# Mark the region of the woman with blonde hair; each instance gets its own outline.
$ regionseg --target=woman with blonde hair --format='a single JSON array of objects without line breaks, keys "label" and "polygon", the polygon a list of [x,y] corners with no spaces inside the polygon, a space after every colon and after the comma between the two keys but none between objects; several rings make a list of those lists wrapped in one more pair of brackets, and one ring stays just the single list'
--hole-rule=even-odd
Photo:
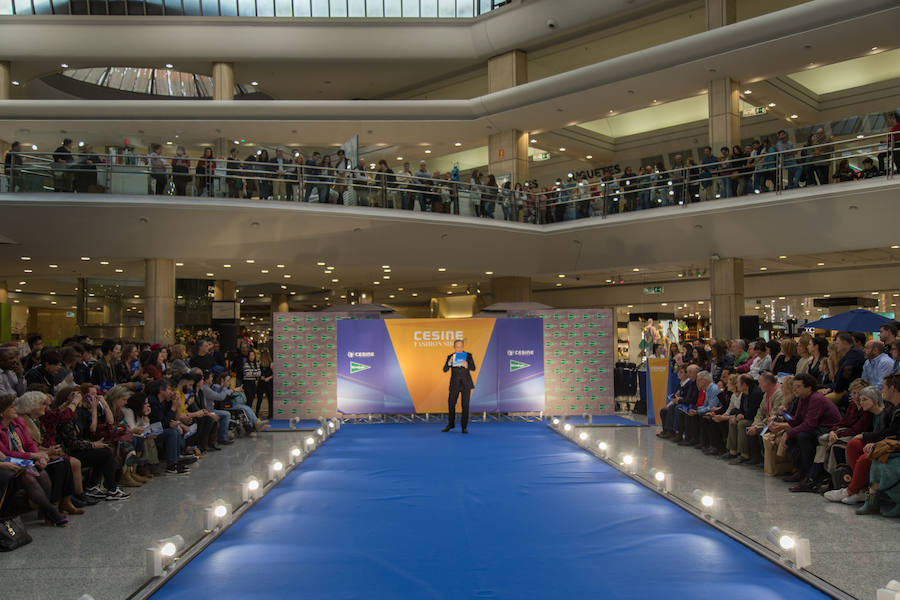
[{"label": "woman with blonde hair", "polygon": [[809,364],[812,359],[809,349],[809,344],[812,338],[809,334],[805,333],[799,336],[796,344],[799,357],[795,374],[798,375],[808,372]]},{"label": "woman with blonde hair", "polygon": [[787,338],[783,338],[780,342],[780,352],[773,362],[772,373],[776,375],[782,373],[795,374],[799,360],[799,356],[797,348],[797,344],[793,339]]},{"label": "woman with blonde hair", "polygon": [[[764,459],[764,471],[767,476],[777,476],[789,473],[794,469],[786,446],[785,431],[777,432],[768,431],[762,435]],[[767,419],[766,424],[767,430],[774,422],[781,422],[785,420],[784,413],[792,414],[797,409],[792,385],[794,377],[789,375],[782,378],[780,383],[782,394],[782,408]]]}]

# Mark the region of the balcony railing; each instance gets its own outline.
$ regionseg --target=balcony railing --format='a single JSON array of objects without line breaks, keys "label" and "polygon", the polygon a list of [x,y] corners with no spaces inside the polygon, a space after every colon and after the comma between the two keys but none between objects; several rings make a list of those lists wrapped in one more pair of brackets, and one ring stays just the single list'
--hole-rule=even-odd
[{"label": "balcony railing", "polygon": [[[62,155],[34,152],[10,152],[0,190],[9,193],[57,192],[82,194],[103,193],[206,198],[212,205],[219,198],[304,202],[403,210],[416,210],[542,224],[589,218],[603,218],[622,213],[670,207],[754,194],[781,193],[797,188],[845,183],[861,178],[894,177],[900,157],[900,133],[885,134],[807,146],[779,152],[773,150],[754,157],[681,166],[637,174],[622,174],[577,182],[571,179],[543,189],[488,186],[486,177],[464,181],[423,171],[414,174],[357,168],[339,168],[302,164],[302,159],[285,155],[281,163],[271,160],[150,155],[77,153]],[[850,161],[872,164],[868,170],[850,167]]]},{"label": "balcony railing", "polygon": [[328,18],[474,18],[507,4],[510,0],[0,0],[0,15],[107,15],[235,17]]}]

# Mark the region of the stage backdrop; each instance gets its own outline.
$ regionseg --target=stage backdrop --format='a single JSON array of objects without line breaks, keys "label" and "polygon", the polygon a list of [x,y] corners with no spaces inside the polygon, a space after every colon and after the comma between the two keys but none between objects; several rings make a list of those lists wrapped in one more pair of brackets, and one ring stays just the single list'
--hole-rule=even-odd
[{"label": "stage backdrop", "polygon": [[546,396],[545,412],[549,414],[613,414],[615,410],[613,383],[613,373],[615,357],[613,332],[615,326],[611,309],[545,309],[518,313],[510,312],[509,317],[541,318],[544,325],[544,341]]},{"label": "stage backdrop", "polygon": [[449,374],[442,371],[455,339],[464,339],[477,367],[472,376],[475,384],[470,405],[471,411],[506,412],[544,410],[544,386],[542,322],[538,319],[394,319],[381,321],[342,320],[337,323],[337,410],[342,413],[405,413],[446,412]]}]

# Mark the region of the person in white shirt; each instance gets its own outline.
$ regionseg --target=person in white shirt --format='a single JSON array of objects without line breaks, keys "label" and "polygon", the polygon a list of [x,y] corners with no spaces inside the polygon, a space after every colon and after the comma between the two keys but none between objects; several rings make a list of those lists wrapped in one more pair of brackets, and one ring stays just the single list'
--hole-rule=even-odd
[{"label": "person in white shirt", "polygon": [[12,347],[4,347],[0,349],[0,396],[10,394],[8,395],[20,396],[26,392],[26,383],[22,366],[18,358],[18,353],[16,349]]}]

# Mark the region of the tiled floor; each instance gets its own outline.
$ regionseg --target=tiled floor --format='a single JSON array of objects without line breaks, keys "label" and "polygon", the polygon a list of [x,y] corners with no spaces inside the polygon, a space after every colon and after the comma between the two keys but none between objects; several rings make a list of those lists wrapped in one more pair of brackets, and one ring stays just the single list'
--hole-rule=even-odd
[{"label": "tiled floor", "polygon": [[[179,534],[190,544],[202,535],[204,509],[220,498],[236,506],[240,501],[240,483],[251,475],[265,479],[268,463],[273,457],[286,458],[290,447],[298,443],[303,432],[258,433],[255,437],[240,439],[220,452],[211,452],[195,464],[188,475],[158,477],[139,488],[131,488],[132,497],[124,501],[106,502],[87,508],[84,515],[70,517],[68,528],[50,528],[31,521],[26,523],[34,540],[30,545],[9,553],[0,554],[0,579],[3,583],[3,598],[29,600],[75,600],[88,593],[96,600],[120,600],[127,597],[144,583],[144,548],[155,540]],[[26,517],[34,519],[33,510]]]},{"label": "tiled floor", "polygon": [[698,450],[656,438],[657,427],[590,428],[576,426],[576,432],[587,431],[590,437],[584,443],[595,447],[600,440],[610,443],[612,457],[626,451],[633,453],[639,460],[639,472],[647,476],[651,468],[659,468],[673,473],[673,494],[689,500],[694,489],[704,489],[723,499],[721,521],[760,543],[766,544],[765,538],[768,528],[774,525],[797,533],[810,540],[812,561],[809,571],[857,598],[874,599],[877,590],[893,579],[900,579],[900,520],[876,516],[856,516],[853,507],[828,502],[821,495],[788,492],[789,485],[777,478],[764,476],[762,469],[730,465],[725,461],[705,455]]}]

